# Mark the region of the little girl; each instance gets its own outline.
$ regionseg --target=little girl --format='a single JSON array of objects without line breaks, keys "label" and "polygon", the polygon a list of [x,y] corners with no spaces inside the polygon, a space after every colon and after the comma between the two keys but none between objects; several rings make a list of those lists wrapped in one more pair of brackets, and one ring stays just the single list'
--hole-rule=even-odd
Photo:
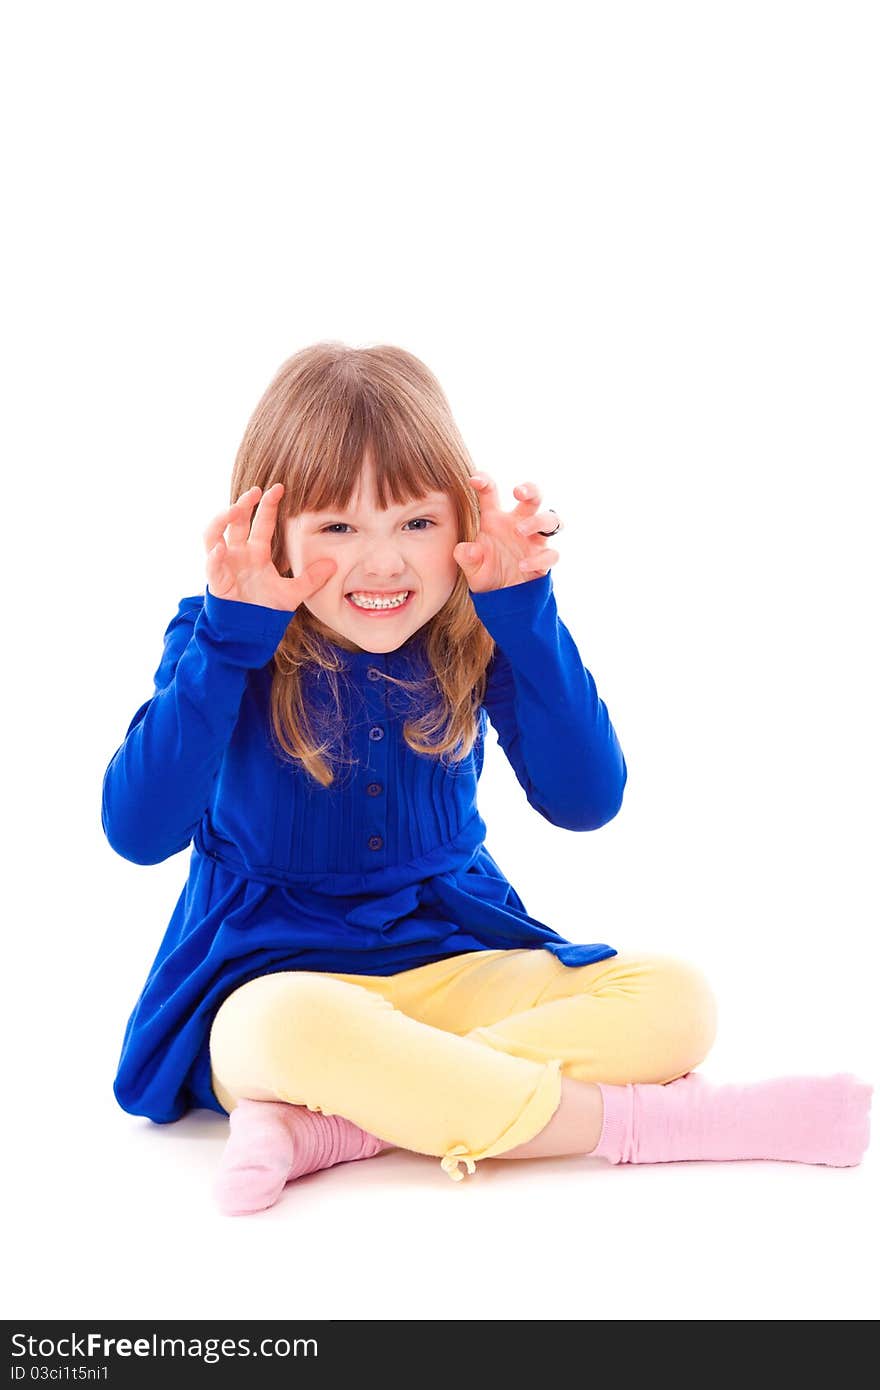
[{"label": "little girl", "polygon": [[857,1165],[868,1143],[871,1088],[849,1073],[717,1086],[695,1072],[716,1037],[715,999],[700,971],[679,959],[568,941],[530,914],[488,849],[476,797],[489,721],[530,805],[551,824],[578,833],[603,827],[619,811],[628,771],[608,711],[558,611],[550,572],[560,553],[545,543],[563,527],[532,482],[514,487],[516,505],[508,510],[491,478],[475,474],[445,396],[427,367],[401,349],[321,343],[284,362],[250,419],[236,459],[229,506],[205,530],[207,591],[182,600],[167,630],[153,695],[138,709],[103,778],[102,823],[111,847],[134,864],[156,864],[192,844],[188,878],[125,1034],[113,1092],[124,1110],[167,1124],[197,1106],[230,1115],[230,1132],[214,1191],[222,1211],[238,1215],[272,1206],[289,1182],[305,1173],[398,1147],[437,1157],[454,1180],[482,1159],[589,1153],[615,1164],[762,1158],[841,1166]]}]

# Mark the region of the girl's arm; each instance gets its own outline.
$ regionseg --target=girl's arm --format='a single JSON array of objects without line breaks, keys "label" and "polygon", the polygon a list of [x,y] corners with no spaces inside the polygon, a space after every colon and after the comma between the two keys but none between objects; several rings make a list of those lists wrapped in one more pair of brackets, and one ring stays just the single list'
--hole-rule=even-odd
[{"label": "girl's arm", "polygon": [[160,862],[187,847],[203,814],[209,807],[213,785],[239,715],[249,669],[260,669],[271,659],[294,613],[216,597],[207,587],[204,595],[181,599],[177,614],[165,631],[165,651],[154,679],[155,693],[135,714],[124,739],[104,774],[102,794],[102,826],[111,847],[125,859],[144,865]]},{"label": "girl's arm", "polygon": [[496,643],[496,650],[487,672],[487,690],[483,703],[503,749],[532,807],[555,826],[578,831],[597,829],[612,819],[620,808],[628,770],[606,708],[570,634],[558,616],[550,571],[527,582],[470,594],[478,616]]}]

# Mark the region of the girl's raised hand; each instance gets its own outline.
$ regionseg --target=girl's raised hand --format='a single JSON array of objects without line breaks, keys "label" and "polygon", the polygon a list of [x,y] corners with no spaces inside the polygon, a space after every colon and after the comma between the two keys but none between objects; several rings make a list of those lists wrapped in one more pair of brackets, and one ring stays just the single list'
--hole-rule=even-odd
[{"label": "girl's raised hand", "polygon": [[[284,611],[292,611],[324,585],[336,571],[338,562],[328,557],[314,561],[296,578],[283,578],[270,559],[279,503],[285,486],[277,482],[260,497],[261,488],[255,486],[242,495],[235,504],[215,517],[204,532],[208,589],[215,597],[244,602]],[[252,511],[259,497],[256,513],[251,522]],[[224,534],[228,529],[228,541]]]},{"label": "girl's raised hand", "polygon": [[517,506],[508,512],[503,511],[496,486],[485,474],[471,476],[470,481],[477,492],[480,505],[480,529],[475,542],[461,542],[454,547],[453,556],[464,573],[471,591],[479,592],[516,585],[545,574],[559,559],[559,552],[546,546],[546,538],[538,534],[541,530],[550,532],[563,525],[555,512],[539,511],[540,493],[534,484],[526,482],[512,489],[519,500]]}]

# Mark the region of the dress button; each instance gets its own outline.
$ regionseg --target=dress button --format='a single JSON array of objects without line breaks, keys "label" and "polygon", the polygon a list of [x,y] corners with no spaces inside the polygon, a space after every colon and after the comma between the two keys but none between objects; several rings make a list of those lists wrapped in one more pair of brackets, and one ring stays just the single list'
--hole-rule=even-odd
[{"label": "dress button", "polygon": [[373,850],[381,849],[383,845],[383,837],[376,835],[374,835],[369,838],[368,845]]},{"label": "dress button", "polygon": [[381,783],[373,782],[367,785],[367,793],[371,796],[375,796],[381,793],[383,789]]},{"label": "dress button", "polygon": [[384,736],[384,730],[378,726],[374,726],[369,731],[369,736],[371,740],[381,740]]},{"label": "dress button", "polygon": [[377,680],[381,678],[381,673],[377,669],[373,668],[369,668],[367,672],[368,679],[373,680]]}]

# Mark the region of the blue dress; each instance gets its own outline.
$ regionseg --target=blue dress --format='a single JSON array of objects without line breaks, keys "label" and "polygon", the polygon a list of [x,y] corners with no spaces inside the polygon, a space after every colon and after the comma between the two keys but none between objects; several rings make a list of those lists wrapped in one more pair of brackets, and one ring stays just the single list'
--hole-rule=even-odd
[{"label": "blue dress", "polygon": [[[485,846],[486,827],[476,805],[488,717],[531,806],[553,825],[573,831],[590,831],[610,821],[620,808],[627,770],[608,712],[556,607],[551,572],[517,585],[471,595],[476,613],[495,642],[476,744],[466,759],[454,764],[411,751],[401,735],[410,695],[381,678],[431,676],[419,631],[390,654],[335,649],[345,666],[339,689],[353,764],[333,763],[336,781],[325,789],[281,753],[270,733],[271,659],[294,614],[205,594],[183,598],[167,630],[153,695],[138,710],[103,776],[102,825],[112,849],[134,864],[156,864],[192,845],[188,876],[140,996],[128,1020],[113,1090],[122,1109],[160,1123],[173,1122],[194,1107],[226,1113],[211,1089],[208,1035],[220,1003],[238,986],[263,973],[302,969],[385,976],[467,951],[542,947],[573,967],[616,955],[609,945],[571,943],[531,915]],[[303,692],[318,717],[332,708],[328,678],[321,672],[305,675]]]}]

